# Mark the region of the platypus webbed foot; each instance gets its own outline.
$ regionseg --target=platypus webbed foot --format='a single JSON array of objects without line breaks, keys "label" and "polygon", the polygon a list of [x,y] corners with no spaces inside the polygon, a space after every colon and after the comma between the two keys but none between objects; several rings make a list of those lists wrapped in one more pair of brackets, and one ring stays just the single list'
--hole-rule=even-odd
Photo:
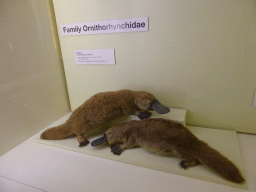
[{"label": "platypus webbed foot", "polygon": [[184,160],[180,162],[179,165],[181,169],[187,169],[188,167],[186,165],[186,160]]},{"label": "platypus webbed foot", "polygon": [[144,112],[140,112],[140,114],[138,116],[141,120],[144,119],[150,118],[152,114],[151,112],[147,111],[142,111]]},{"label": "platypus webbed foot", "polygon": [[193,167],[202,163],[198,160],[196,159],[194,160],[184,160],[179,163],[179,167],[180,165],[181,169],[184,168],[182,169],[187,169],[189,167]]},{"label": "platypus webbed foot", "polygon": [[81,147],[85,146],[89,144],[89,141],[85,138],[83,134],[78,133],[74,133],[77,134],[77,139],[79,143],[79,147]]},{"label": "platypus webbed foot", "polygon": [[124,151],[119,147],[121,146],[116,145],[114,145],[109,148],[111,148],[111,152],[115,155],[119,155]]},{"label": "platypus webbed foot", "polygon": [[89,141],[87,140],[82,142],[79,144],[79,147],[81,147],[85,146],[89,144]]}]

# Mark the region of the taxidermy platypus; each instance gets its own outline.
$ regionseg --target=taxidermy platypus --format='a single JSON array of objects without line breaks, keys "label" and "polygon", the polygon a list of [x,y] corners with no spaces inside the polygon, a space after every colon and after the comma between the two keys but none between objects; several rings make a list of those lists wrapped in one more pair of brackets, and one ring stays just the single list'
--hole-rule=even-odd
[{"label": "taxidermy platypus", "polygon": [[140,119],[149,118],[152,114],[147,110],[155,110],[157,113],[162,114],[168,113],[170,110],[169,108],[162,105],[152,94],[142,91],[121,90],[114,92],[103,92],[96,94],[87,100],[79,107],[73,112],[67,121],[63,124],[53,128],[51,128],[43,132],[40,137],[41,139],[52,140],[59,140],[74,134],[76,135],[79,143],[79,148],[86,145],[90,142],[85,138],[84,134],[89,132],[91,129],[95,128],[99,125],[111,120],[121,117],[125,115],[137,115]]},{"label": "taxidermy platypus", "polygon": [[[144,119],[140,121],[132,121],[120,124],[113,127],[106,131],[102,137],[95,140],[90,144],[93,146],[97,146],[105,142],[111,143],[111,152],[116,155],[120,155],[124,150],[138,146],[154,152],[161,155],[167,155],[176,156],[185,159],[179,163],[180,167],[186,169],[186,168],[195,166],[202,163],[214,170],[228,180],[237,183],[241,183],[245,181],[237,167],[229,160],[214,149],[210,147],[204,142],[200,140],[181,124],[168,120],[160,118],[152,118],[148,119]],[[122,143],[119,145],[113,145],[113,144]]]}]

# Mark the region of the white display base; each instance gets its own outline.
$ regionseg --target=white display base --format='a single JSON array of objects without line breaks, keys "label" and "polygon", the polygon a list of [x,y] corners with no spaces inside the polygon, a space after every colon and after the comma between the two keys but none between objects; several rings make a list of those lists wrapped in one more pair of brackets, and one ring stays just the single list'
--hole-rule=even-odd
[{"label": "white display base", "polygon": [[[157,155],[153,153],[146,151],[142,148],[138,148],[126,150],[119,156],[113,155],[111,152],[108,144],[96,147],[92,147],[89,145],[85,147],[79,148],[78,143],[76,137],[71,137],[66,139],[60,140],[44,140],[38,139],[37,142],[40,143],[81,153],[87,154],[117,161],[130,164],[157,170],[194,178],[234,187],[243,189],[247,189],[247,184],[237,184],[227,181],[221,177],[216,173],[204,165],[200,165],[186,170],[180,169],[178,164],[182,159],[174,157],[162,156]],[[219,151],[237,165],[241,172],[246,179],[245,174],[244,167],[240,151],[237,135],[236,131],[229,131],[216,129],[193,127],[188,127],[188,129],[200,139],[208,143],[212,147]],[[152,118],[156,117],[160,117],[164,118],[178,121],[185,124],[186,118],[186,110],[178,109],[171,109],[170,113],[163,115],[159,115],[153,112]],[[60,124],[65,122],[71,114],[70,113],[56,123],[48,127],[56,126]],[[137,116],[130,116],[124,121],[134,120],[138,120]],[[99,136],[89,137],[90,142],[102,135],[97,135]]]}]

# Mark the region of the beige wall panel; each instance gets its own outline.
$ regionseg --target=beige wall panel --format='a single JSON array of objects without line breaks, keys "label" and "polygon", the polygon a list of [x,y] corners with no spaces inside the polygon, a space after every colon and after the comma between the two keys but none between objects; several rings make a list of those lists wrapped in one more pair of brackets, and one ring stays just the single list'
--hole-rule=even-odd
[{"label": "beige wall panel", "polygon": [[[256,109],[252,106],[256,83],[256,10],[255,1],[251,0],[238,1],[224,0],[200,0],[186,1],[172,0],[168,1],[140,0],[131,1],[119,0],[79,0],[75,1],[67,0],[53,0],[54,4],[58,27],[63,24],[138,17],[149,17],[149,32],[121,33],[93,35],[71,36],[62,37],[60,33],[60,40],[72,109],[76,108],[92,95],[98,92],[122,89],[145,90],[154,94],[164,103],[171,107],[188,109],[187,123],[190,125],[235,130],[243,132],[256,133]],[[116,65],[110,66],[76,65],[73,50],[98,49],[106,49],[115,48]]]},{"label": "beige wall panel", "polygon": [[[4,0],[0,2],[0,45],[0,123],[0,156],[6,152],[50,124],[70,111],[62,60],[55,28],[55,35],[53,36],[51,28],[55,27],[53,22],[51,27],[50,19],[54,14],[48,12],[47,4],[51,7],[53,2],[49,1],[23,0],[25,1]],[[56,21],[52,17],[51,21]]]}]

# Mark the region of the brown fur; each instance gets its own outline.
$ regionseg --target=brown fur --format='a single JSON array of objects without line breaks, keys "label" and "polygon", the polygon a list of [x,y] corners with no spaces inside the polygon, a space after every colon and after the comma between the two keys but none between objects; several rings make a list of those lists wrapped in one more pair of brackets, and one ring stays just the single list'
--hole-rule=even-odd
[{"label": "brown fur", "polygon": [[123,150],[137,146],[142,147],[146,149],[162,155],[169,155],[181,157],[181,158],[186,159],[180,163],[180,166],[185,169],[202,163],[214,170],[228,180],[237,183],[241,183],[245,181],[238,169],[232,162],[225,157],[192,134],[188,129],[181,124],[169,120],[152,118],[150,119],[146,119],[139,121],[132,121],[115,126],[109,129],[105,134],[105,136],[110,144],[119,143],[123,143],[120,145],[115,145],[111,146],[112,152],[117,155],[120,155]]},{"label": "brown fur", "polygon": [[114,92],[104,92],[96,94],[90,98],[86,101],[72,113],[69,119],[64,124],[57,127],[51,128],[42,133],[40,138],[42,139],[53,140],[62,139],[71,135],[76,134],[80,147],[88,144],[89,142],[84,136],[84,134],[89,132],[91,128],[92,129],[108,121],[121,117],[125,115],[140,115],[143,110],[149,110],[150,104],[155,98],[152,94],[142,91],[121,90]]}]

